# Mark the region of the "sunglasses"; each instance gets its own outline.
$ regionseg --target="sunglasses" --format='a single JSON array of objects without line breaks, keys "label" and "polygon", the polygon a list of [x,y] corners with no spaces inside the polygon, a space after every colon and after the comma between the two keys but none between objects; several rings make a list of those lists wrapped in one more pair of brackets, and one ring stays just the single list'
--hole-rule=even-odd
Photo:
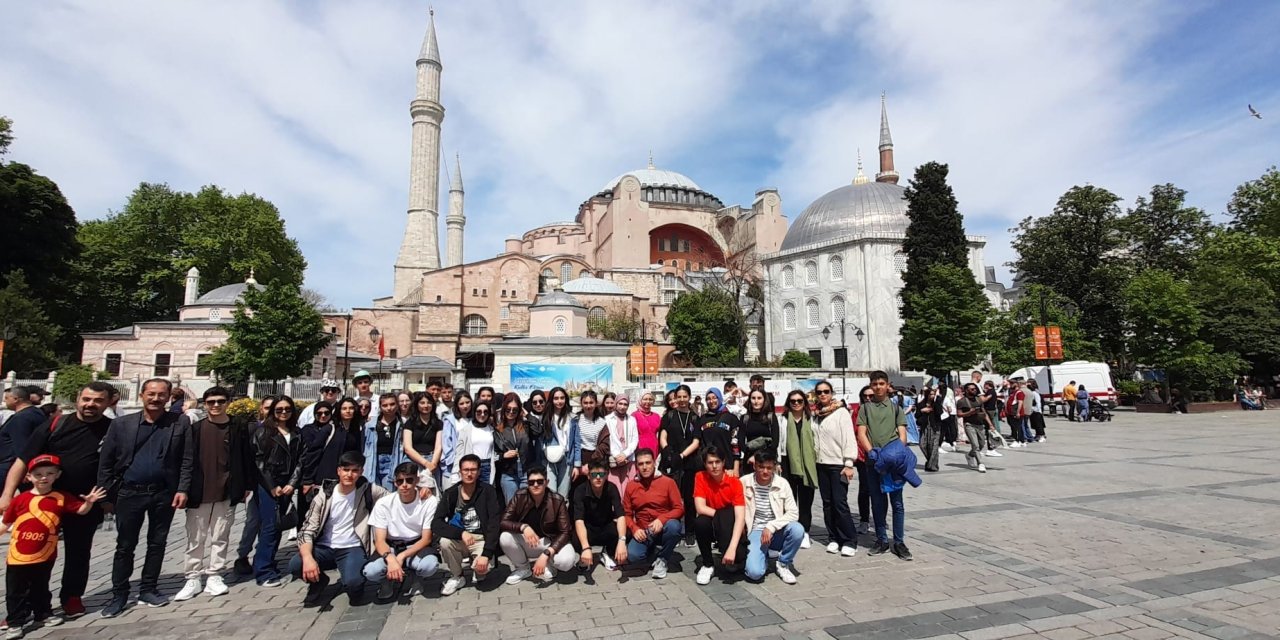
[{"label": "sunglasses", "polygon": [[516,407],[506,407],[505,410],[506,413],[516,413],[519,409]]},{"label": "sunglasses", "polygon": [[489,411],[488,410],[480,409],[481,410],[476,410],[475,413],[477,416],[488,415]]},{"label": "sunglasses", "polygon": [[228,401],[225,399],[208,399],[204,401],[206,405],[215,406],[219,406],[227,404]]},{"label": "sunglasses", "polygon": [[608,474],[604,472],[590,472],[588,476],[594,479],[598,479],[605,478]]},{"label": "sunglasses", "polygon": [[539,399],[537,400],[533,400],[530,404],[537,405],[541,405],[546,404],[544,400]]},{"label": "sunglasses", "polygon": [[546,484],[546,479],[529,479],[526,483],[530,486],[542,486]]},{"label": "sunglasses", "polygon": [[315,414],[316,417],[329,417],[332,413],[328,411],[316,411]]},{"label": "sunglasses", "polygon": [[833,392],[833,390],[827,389],[825,390],[815,390],[815,393],[819,395],[831,395]]},{"label": "sunglasses", "polygon": [[404,485],[417,485],[417,479],[410,477],[404,477],[402,478],[398,478],[394,480],[395,485],[399,486]]},{"label": "sunglasses", "polygon": [[790,404],[797,404],[797,405],[806,403],[804,399],[796,398],[794,398],[790,400],[789,401]]},{"label": "sunglasses", "polygon": [[293,412],[293,409],[285,407],[286,408],[278,408],[274,409],[274,413],[279,414],[289,414]]}]

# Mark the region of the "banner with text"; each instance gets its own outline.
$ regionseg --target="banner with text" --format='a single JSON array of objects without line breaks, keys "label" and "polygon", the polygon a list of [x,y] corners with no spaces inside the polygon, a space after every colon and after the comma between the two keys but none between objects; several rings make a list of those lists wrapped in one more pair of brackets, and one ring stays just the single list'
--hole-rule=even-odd
[{"label": "banner with text", "polygon": [[554,387],[564,387],[572,396],[585,389],[599,390],[608,388],[613,379],[613,364],[522,364],[512,363],[510,367],[511,390],[524,394],[536,389],[547,391]]}]

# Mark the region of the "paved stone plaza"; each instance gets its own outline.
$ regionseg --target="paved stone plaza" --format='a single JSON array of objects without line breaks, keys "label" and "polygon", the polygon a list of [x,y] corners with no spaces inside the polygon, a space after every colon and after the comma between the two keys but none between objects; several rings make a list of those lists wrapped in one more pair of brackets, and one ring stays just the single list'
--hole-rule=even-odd
[{"label": "paved stone plaza", "polygon": [[[691,550],[677,549],[680,562],[665,581],[596,570],[591,585],[581,575],[561,576],[555,585],[504,586],[505,567],[480,589],[469,587],[449,598],[438,597],[443,576],[411,602],[350,608],[342,595],[322,609],[301,609],[302,583],[271,590],[232,582],[232,594],[212,600],[204,596],[158,609],[135,606],[109,621],[95,613],[106,601],[113,533],[100,532],[85,617],[31,636],[53,638],[381,638],[426,637],[489,638],[675,638],[692,637],[873,638],[891,640],[938,637],[983,640],[999,638],[1209,638],[1222,639],[1280,637],[1280,480],[1275,458],[1280,448],[1280,412],[1233,412],[1193,417],[1119,413],[1111,424],[1049,422],[1049,442],[989,459],[986,475],[967,470],[963,454],[946,454],[941,473],[926,475],[924,487],[907,493],[907,537],[916,561],[904,562],[893,556],[842,558],[826,554],[820,544],[799,553],[799,584],[787,587],[771,573],[761,585],[739,580],[697,587]],[[181,515],[175,521],[162,591],[171,596],[180,586],[184,532]]]}]

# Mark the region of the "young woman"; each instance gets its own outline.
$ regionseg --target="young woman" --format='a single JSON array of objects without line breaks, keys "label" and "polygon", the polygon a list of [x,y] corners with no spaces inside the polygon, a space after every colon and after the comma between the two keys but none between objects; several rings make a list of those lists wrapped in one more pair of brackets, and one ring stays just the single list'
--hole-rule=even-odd
[{"label": "young woman", "polygon": [[531,468],[532,446],[529,432],[526,428],[521,401],[518,394],[510,391],[501,400],[501,409],[495,424],[494,439],[496,485],[500,488],[504,504],[511,501],[519,490],[526,487],[526,469]]},{"label": "young woman", "polygon": [[548,473],[548,482],[551,489],[567,499],[570,497],[571,485],[576,469],[573,463],[576,456],[579,439],[576,420],[572,417],[572,410],[566,389],[556,386],[548,394],[548,405],[543,417],[543,434],[537,443],[540,459],[546,462]]},{"label": "young woman", "polygon": [[[706,412],[700,415],[695,412],[700,441],[699,452],[714,445],[721,454],[725,468],[725,472],[736,477],[741,477],[740,435],[742,424],[738,417],[729,410],[723,399],[722,391],[712,386],[708,391],[705,397]],[[697,456],[701,465],[701,455]]]},{"label": "young woman", "polygon": [[839,553],[847,558],[856,555],[857,536],[851,514],[847,495],[850,481],[855,473],[854,464],[859,456],[852,421],[848,410],[834,394],[834,388],[829,381],[824,380],[815,385],[815,391],[818,401],[818,411],[814,419],[814,431],[817,448],[815,460],[817,471],[819,493],[822,501],[825,524],[830,537],[826,550],[830,553]]},{"label": "young woman", "polygon": [[[444,417],[444,441],[442,445],[442,461],[444,466],[442,491],[460,480],[458,463],[462,457],[470,453],[470,433],[473,425],[472,420],[473,400],[466,390],[458,390],[455,394],[452,412]],[[465,436],[466,442],[461,442]]]},{"label": "young woman", "polygon": [[493,484],[494,480],[493,469],[493,461],[495,456],[494,445],[494,430],[496,409],[494,405],[477,401],[472,410],[471,430],[464,436],[460,435],[459,440],[460,448],[464,455],[471,453],[477,455],[480,459],[479,482]]},{"label": "young woman", "polygon": [[652,410],[655,398],[651,392],[645,391],[640,394],[638,403],[639,407],[632,415],[635,422],[638,436],[637,450],[646,448],[654,452],[660,452],[660,447],[658,435],[661,422],[661,416]]},{"label": "young woman", "polygon": [[[859,458],[855,464],[859,477],[858,494],[858,514],[857,533],[867,533],[870,529],[870,520],[872,515],[871,506],[871,493],[870,481],[863,481],[863,478],[868,478],[868,462],[859,451]],[[874,401],[874,393],[869,385],[862,387],[859,393],[859,401],[858,410]],[[851,416],[853,421],[857,421],[857,413],[853,412]]]},{"label": "young woman", "polygon": [[388,393],[378,396],[379,410],[377,417],[368,424],[365,431],[363,452],[365,459],[364,476],[369,482],[381,486],[389,491],[395,491],[394,482],[394,470],[403,457],[402,445],[403,437],[402,431],[403,421],[399,415],[399,402],[395,394]]},{"label": "young woman", "polygon": [[919,449],[925,460],[925,470],[935,472],[939,469],[942,421],[940,417],[943,411],[942,400],[932,386],[926,384],[921,393],[918,405],[919,416],[920,438]]},{"label": "young woman", "polygon": [[701,433],[690,407],[691,389],[682,383],[672,392],[674,404],[668,406],[662,418],[659,438],[662,461],[660,467],[664,474],[671,476],[679,485],[685,508],[685,519],[686,545],[691,541],[697,515],[693,499],[693,488],[695,475],[701,468],[701,460],[697,453],[701,440]]},{"label": "young woman", "polygon": [[486,404],[490,404],[494,406],[498,405],[498,399],[495,394],[493,387],[487,386],[478,388],[475,400],[476,405],[483,403]]},{"label": "young woman", "polygon": [[255,502],[259,511],[259,536],[253,564],[255,580],[260,586],[279,587],[285,583],[276,567],[276,556],[281,535],[280,516],[289,511],[290,502],[295,499],[301,483],[301,466],[302,438],[296,423],[297,413],[293,400],[287,396],[280,396],[275,402],[261,429],[255,433],[253,440],[256,466],[259,475],[255,497]]},{"label": "young woman", "polygon": [[[524,405],[524,412],[526,427],[530,434],[531,441],[543,437],[543,421],[546,410],[546,394],[540,389],[532,390]],[[531,466],[543,466],[546,462],[538,458],[540,454],[539,447],[535,446],[533,450],[534,459],[529,462]]]},{"label": "young woman", "polygon": [[437,400],[429,393],[420,391],[413,394],[410,414],[404,425],[402,433],[402,444],[404,456],[429,473],[435,480],[438,493],[442,484],[440,463],[442,459],[443,439],[442,434],[444,427],[436,410]]},{"label": "young woman", "polygon": [[407,391],[401,391],[396,394],[397,402],[397,408],[399,417],[403,420],[408,420],[412,414],[413,410],[413,405],[412,394]]},{"label": "young woman", "polygon": [[605,419],[610,441],[609,481],[617,487],[620,495],[624,493],[627,485],[634,474],[634,453],[637,449],[639,440],[637,425],[635,420],[628,412],[630,399],[625,396],[617,396],[614,402],[613,411],[607,414]]},{"label": "young woman", "polygon": [[579,440],[578,451],[574,458],[574,464],[577,470],[572,479],[583,478],[587,477],[589,464],[597,455],[597,450],[603,451],[609,446],[599,447],[599,436],[605,427],[606,423],[598,402],[597,394],[589,389],[582,392],[579,397],[580,411],[575,419]]},{"label": "young woman", "polygon": [[812,522],[812,503],[817,486],[816,445],[807,394],[797,389],[789,392],[785,400],[784,427],[780,429],[779,455],[786,470],[786,476],[799,510],[799,523],[806,533],[800,547],[808,549],[811,544],[809,533]]},{"label": "young woman", "polygon": [[768,398],[762,390],[757,389],[750,391],[747,400],[747,412],[744,417],[742,428],[739,433],[739,440],[742,453],[742,475],[754,473],[753,459],[756,453],[763,451],[777,451],[780,439],[779,426],[774,407],[768,403]]},{"label": "young woman", "polygon": [[613,412],[614,412],[616,403],[617,395],[615,392],[610,391],[605,393],[600,397],[601,405],[601,414],[607,416]]},{"label": "young woman", "polygon": [[[1003,457],[1002,453],[996,451],[996,444],[998,440],[1003,446],[1003,440],[1000,434],[1000,422],[999,397],[993,381],[988,380],[984,383],[981,398],[983,405],[983,409],[990,421],[987,438],[988,449],[986,454],[995,457]],[[908,415],[908,430],[911,425],[911,416]]]},{"label": "young woman", "polygon": [[373,402],[371,399],[362,397],[357,401],[358,403],[359,413],[361,421],[361,425],[366,425],[369,421],[370,416],[372,412]]}]

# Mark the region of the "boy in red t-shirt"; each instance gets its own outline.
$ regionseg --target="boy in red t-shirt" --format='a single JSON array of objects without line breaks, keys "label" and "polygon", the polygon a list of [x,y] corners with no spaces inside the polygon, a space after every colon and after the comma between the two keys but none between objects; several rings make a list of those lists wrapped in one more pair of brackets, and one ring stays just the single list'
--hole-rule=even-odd
[{"label": "boy in red t-shirt", "polygon": [[694,503],[697,514],[695,521],[695,534],[702,561],[696,580],[699,585],[708,585],[715,571],[712,553],[713,540],[723,555],[722,564],[733,569],[740,568],[747,558],[747,537],[744,532],[745,524],[745,501],[743,487],[739,478],[726,473],[724,465],[726,454],[712,445],[702,451],[706,470],[697,473],[694,484]]},{"label": "boy in red t-shirt", "polygon": [[34,456],[28,467],[27,480],[34,486],[13,499],[0,521],[0,533],[11,530],[7,559],[6,586],[7,621],[9,628],[5,635],[7,639],[22,638],[25,632],[24,626],[33,618],[38,625],[54,626],[62,623],[62,619],[52,615],[50,578],[56,555],[58,526],[63,515],[72,512],[83,515],[89,512],[93,504],[106,496],[106,492],[98,486],[79,498],[51,489],[61,473],[59,456],[47,455]]}]

